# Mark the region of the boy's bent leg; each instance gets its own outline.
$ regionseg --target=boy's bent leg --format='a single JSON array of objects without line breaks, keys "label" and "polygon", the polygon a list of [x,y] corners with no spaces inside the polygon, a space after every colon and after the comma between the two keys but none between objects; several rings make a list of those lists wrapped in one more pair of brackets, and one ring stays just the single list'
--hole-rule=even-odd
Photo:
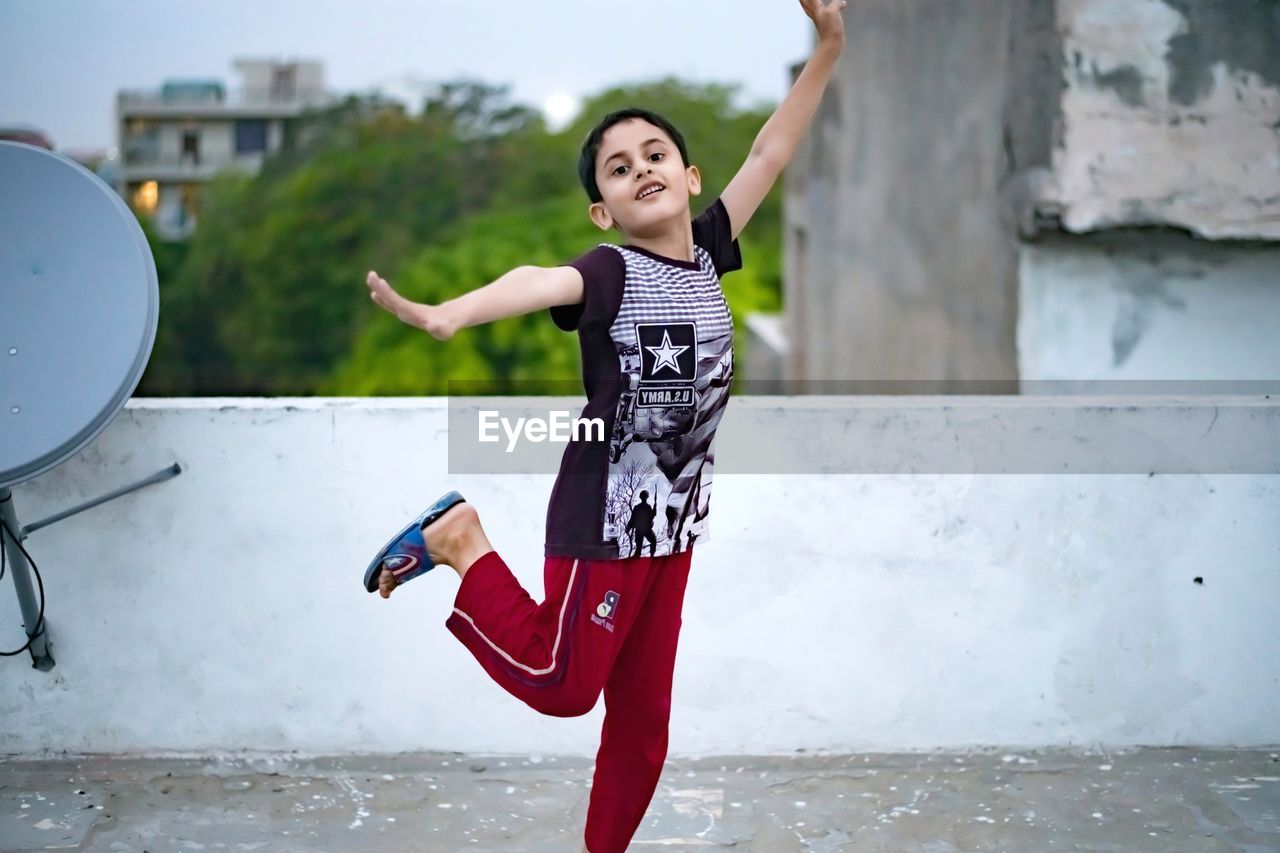
[{"label": "boy's bent leg", "polygon": [[643,573],[624,572],[621,561],[545,557],[543,603],[534,602],[495,550],[488,552],[466,570],[445,626],[464,644],[490,676],[509,693],[545,715],[576,716],[587,713],[595,704],[628,628],[635,617]]},{"label": "boy's bent leg", "polygon": [[639,617],[631,627],[604,687],[606,712],[591,791],[586,826],[586,843],[591,853],[612,853],[625,850],[651,802],[667,753],[673,674],[692,549],[652,560],[652,578]]}]

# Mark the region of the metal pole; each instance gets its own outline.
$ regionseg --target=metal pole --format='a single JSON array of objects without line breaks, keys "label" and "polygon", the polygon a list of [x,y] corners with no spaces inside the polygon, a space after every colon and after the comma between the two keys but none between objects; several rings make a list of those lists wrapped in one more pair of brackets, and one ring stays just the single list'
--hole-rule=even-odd
[{"label": "metal pole", "polygon": [[[0,548],[4,549],[7,556],[28,637],[32,637],[32,633],[40,614],[40,607],[31,583],[28,564],[16,541],[10,538],[4,527],[0,526]],[[48,621],[46,617],[38,634],[32,639],[30,650],[33,660],[33,667],[43,671],[51,670],[55,663],[48,649]],[[0,516],[15,536],[22,537],[10,488],[0,488]]]},{"label": "metal pole", "polygon": [[123,487],[69,509],[57,513],[49,517],[29,525],[22,531],[15,531],[21,538],[25,539],[27,535],[51,524],[146,486],[164,481],[180,474],[182,469],[178,463],[174,464],[144,479],[127,486]]}]

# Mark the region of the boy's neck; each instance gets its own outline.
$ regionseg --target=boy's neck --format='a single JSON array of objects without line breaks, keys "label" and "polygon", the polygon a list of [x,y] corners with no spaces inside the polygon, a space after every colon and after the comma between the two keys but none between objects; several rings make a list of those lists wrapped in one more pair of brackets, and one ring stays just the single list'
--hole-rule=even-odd
[{"label": "boy's neck", "polygon": [[661,256],[690,263],[696,263],[690,216],[686,215],[680,224],[669,229],[667,233],[643,237],[623,233],[624,245],[643,249]]}]

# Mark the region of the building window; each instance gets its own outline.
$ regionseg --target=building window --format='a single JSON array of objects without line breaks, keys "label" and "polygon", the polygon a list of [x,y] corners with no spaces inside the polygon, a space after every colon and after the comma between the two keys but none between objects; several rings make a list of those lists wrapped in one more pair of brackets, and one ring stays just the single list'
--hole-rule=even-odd
[{"label": "building window", "polygon": [[199,166],[200,159],[199,154],[199,132],[193,131],[183,131],[181,162]]},{"label": "building window", "polygon": [[124,159],[127,164],[147,164],[156,162],[159,158],[160,141],[159,126],[144,120],[130,119],[125,124],[123,141],[124,151]]},{"label": "building window", "polygon": [[266,151],[267,145],[267,122],[263,120],[237,120],[235,125],[236,145],[236,154],[258,153]]},{"label": "building window", "polygon": [[295,75],[296,67],[291,65],[273,67],[269,96],[271,101],[290,101],[296,99],[296,79]]}]

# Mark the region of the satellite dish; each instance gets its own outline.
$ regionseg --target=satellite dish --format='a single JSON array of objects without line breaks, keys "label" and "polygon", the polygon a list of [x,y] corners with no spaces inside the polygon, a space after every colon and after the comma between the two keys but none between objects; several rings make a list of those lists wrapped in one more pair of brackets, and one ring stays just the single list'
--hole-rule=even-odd
[{"label": "satellite dish", "polygon": [[[53,667],[44,644],[43,603],[37,611],[21,543],[25,533],[157,479],[153,478],[19,530],[10,488],[60,464],[91,442],[114,418],[136,388],[152,351],[158,320],[159,292],[154,260],[140,224],[118,194],[83,166],[50,151],[20,143],[0,141],[0,516],[8,529],[0,528],[0,545],[14,565],[14,579],[37,668]],[[174,466],[156,477],[172,476],[179,470]]]},{"label": "satellite dish", "polygon": [[111,422],[137,386],[149,358],[157,330],[159,294],[155,264],[141,226],[118,194],[85,168],[50,151],[18,143],[0,141],[0,431],[0,489],[22,482],[58,465],[87,445]]}]

